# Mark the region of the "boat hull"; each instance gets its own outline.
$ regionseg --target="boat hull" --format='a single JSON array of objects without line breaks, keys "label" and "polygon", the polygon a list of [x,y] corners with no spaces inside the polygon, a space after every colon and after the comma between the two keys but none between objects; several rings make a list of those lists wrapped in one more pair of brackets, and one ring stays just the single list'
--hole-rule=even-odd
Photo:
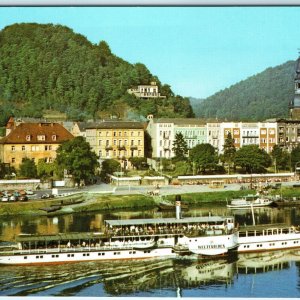
[{"label": "boat hull", "polygon": [[100,250],[96,251],[76,252],[72,251],[68,252],[57,252],[41,253],[37,253],[27,254],[29,253],[10,255],[6,255],[0,256],[0,264],[7,265],[22,265],[45,264],[56,264],[76,262],[89,261],[121,260],[142,259],[157,258],[162,257],[166,258],[175,257],[176,255],[171,247],[166,247],[164,248],[159,248],[150,250],[132,249],[117,249],[113,251],[102,251]]}]

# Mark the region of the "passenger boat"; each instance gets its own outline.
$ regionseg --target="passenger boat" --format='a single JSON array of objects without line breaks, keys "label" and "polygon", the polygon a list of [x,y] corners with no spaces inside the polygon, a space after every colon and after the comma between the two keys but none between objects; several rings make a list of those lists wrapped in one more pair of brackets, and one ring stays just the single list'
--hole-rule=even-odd
[{"label": "passenger boat", "polygon": [[233,199],[230,204],[227,204],[227,207],[231,209],[240,209],[262,207],[266,206],[270,206],[273,202],[273,200],[268,198],[262,197],[260,197],[256,195],[251,195],[238,199]]},{"label": "passenger boat", "polygon": [[266,225],[254,225],[241,227],[238,231],[238,243],[239,245],[237,251],[240,252],[258,252],[274,250],[285,249],[300,248],[300,233],[299,229],[293,226],[289,226],[282,224],[268,224]]},{"label": "passenger boat", "polygon": [[0,252],[0,264],[15,264],[19,265],[28,264],[42,264],[98,260],[135,259],[174,257],[182,255],[182,251],[177,251],[178,248],[189,250],[184,252],[198,256],[208,256],[223,255],[237,248],[237,233],[234,227],[234,217],[221,217],[215,216],[179,218],[178,212],[175,218],[143,219],[115,220],[106,220],[104,232],[68,233],[62,233],[51,235],[44,235],[22,234],[16,238],[16,243],[17,249],[10,249]]}]

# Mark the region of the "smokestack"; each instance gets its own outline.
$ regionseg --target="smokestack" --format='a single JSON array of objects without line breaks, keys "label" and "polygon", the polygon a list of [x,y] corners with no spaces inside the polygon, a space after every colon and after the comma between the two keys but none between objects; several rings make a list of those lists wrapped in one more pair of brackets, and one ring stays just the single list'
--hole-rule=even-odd
[{"label": "smokestack", "polygon": [[177,195],[175,196],[176,208],[176,219],[181,219],[181,195]]}]

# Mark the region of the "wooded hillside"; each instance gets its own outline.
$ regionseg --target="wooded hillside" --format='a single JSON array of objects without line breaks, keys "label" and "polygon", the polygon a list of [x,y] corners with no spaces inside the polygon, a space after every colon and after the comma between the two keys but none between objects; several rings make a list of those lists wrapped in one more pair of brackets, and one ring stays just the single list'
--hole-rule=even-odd
[{"label": "wooded hillside", "polygon": [[[158,117],[192,117],[193,113],[188,99],[180,96],[175,96],[169,85],[162,85],[158,78],[150,73],[146,66],[141,63],[131,64],[114,55],[105,40],[96,45],[91,43],[83,36],[75,33],[65,26],[48,24],[47,25],[22,23],[9,26],[0,31],[0,126],[5,123],[9,115],[41,117],[46,110],[65,112],[69,119],[80,120],[99,117],[103,111],[113,114],[123,114],[130,111],[133,116],[145,116],[150,113],[154,114]],[[156,81],[161,90],[161,94],[166,95],[168,99],[138,100],[133,96],[127,94],[127,89],[140,84],[148,84],[152,81]]]},{"label": "wooded hillside", "polygon": [[199,117],[225,119],[229,121],[262,121],[269,118],[279,118],[288,117],[289,111],[288,107],[290,102],[294,96],[294,87],[295,61],[290,61],[273,68],[269,68],[262,72],[221,91],[207,98],[199,103],[192,102],[193,108],[196,116]]}]

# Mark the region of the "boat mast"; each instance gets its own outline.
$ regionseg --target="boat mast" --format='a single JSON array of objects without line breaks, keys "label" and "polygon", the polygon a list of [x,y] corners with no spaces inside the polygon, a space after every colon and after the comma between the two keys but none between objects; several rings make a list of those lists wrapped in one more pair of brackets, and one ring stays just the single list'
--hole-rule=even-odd
[{"label": "boat mast", "polygon": [[255,222],[254,212],[253,203],[251,203],[251,210],[253,223],[254,227],[256,225]]}]

